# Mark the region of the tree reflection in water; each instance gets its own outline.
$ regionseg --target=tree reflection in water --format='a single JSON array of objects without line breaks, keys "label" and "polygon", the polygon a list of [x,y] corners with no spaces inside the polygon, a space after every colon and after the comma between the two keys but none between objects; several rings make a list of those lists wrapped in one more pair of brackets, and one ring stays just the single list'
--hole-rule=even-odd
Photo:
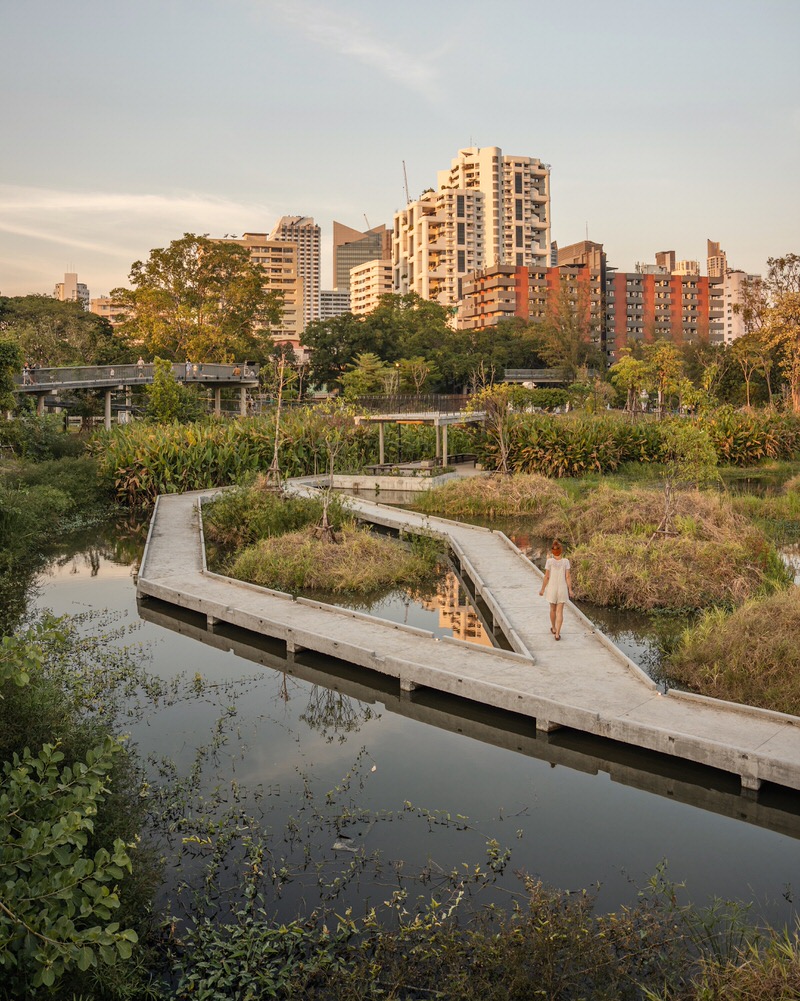
[{"label": "tree reflection in water", "polygon": [[360,703],[335,690],[323,688],[315,685],[310,692],[307,707],[298,718],[314,730],[318,730],[328,744],[337,739],[340,744],[346,741],[347,735],[359,731],[362,725],[374,717],[375,713],[368,705]]}]

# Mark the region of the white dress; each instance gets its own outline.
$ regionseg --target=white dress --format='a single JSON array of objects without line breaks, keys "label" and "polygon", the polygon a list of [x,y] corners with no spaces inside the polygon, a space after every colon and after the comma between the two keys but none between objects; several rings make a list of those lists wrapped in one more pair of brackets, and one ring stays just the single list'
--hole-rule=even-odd
[{"label": "white dress", "polygon": [[549,556],[546,562],[545,571],[550,571],[550,577],[544,592],[545,599],[552,604],[564,603],[568,601],[569,595],[566,577],[567,571],[571,569],[569,559]]}]

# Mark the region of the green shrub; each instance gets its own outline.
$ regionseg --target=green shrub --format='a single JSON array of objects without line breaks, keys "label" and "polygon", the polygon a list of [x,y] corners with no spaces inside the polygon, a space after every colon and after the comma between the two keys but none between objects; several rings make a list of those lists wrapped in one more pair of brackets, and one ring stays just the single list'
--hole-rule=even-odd
[{"label": "green shrub", "polygon": [[40,415],[22,412],[11,421],[0,421],[0,445],[10,446],[16,455],[34,461],[40,461],[78,456],[85,450],[86,440],[79,436],[63,430],[63,423],[60,417],[53,415]]}]

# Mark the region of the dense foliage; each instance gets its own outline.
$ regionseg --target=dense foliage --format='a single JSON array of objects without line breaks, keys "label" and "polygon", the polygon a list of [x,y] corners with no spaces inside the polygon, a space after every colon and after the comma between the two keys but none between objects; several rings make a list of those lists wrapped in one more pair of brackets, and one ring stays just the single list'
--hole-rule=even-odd
[{"label": "dense foliage", "polygon": [[21,359],[17,372],[23,361],[41,366],[67,366],[101,364],[134,360],[130,353],[114,336],[113,330],[108,320],[85,310],[80,302],[63,302],[44,295],[30,295],[21,297],[0,297],[0,328],[19,348]]}]

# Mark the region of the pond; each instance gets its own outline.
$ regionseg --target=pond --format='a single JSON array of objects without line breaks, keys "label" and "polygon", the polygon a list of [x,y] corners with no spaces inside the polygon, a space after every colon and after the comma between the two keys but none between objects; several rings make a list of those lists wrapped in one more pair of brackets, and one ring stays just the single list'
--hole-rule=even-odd
[{"label": "pond", "polygon": [[[685,896],[701,906],[716,897],[752,902],[755,913],[775,923],[793,922],[800,879],[800,797],[764,789],[757,800],[740,797],[736,779],[565,731],[538,737],[528,720],[426,693],[405,698],[380,678],[319,657],[301,655],[289,663],[269,643],[231,629],[208,632],[203,622],[150,601],[137,608],[134,579],[144,537],[111,522],[92,533],[65,539],[41,577],[36,604],[62,614],[104,609],[128,622],[150,671],[175,685],[175,695],[130,718],[131,741],[148,763],[154,806],[164,819],[159,833],[170,855],[161,902],[173,906],[181,883],[198,879],[227,822],[249,837],[262,836],[274,865],[271,905],[281,919],[310,911],[323,898],[354,905],[358,914],[404,888],[411,898],[440,891],[451,871],[489,870],[493,899],[508,901],[521,887],[513,872],[526,872],[564,890],[598,886],[598,905],[605,910],[630,902],[664,859],[670,879],[685,884]],[[451,587],[451,607],[418,608],[401,600],[395,611],[419,625],[421,615],[467,623],[465,615],[453,616],[462,599]],[[647,653],[647,641],[631,638],[625,651],[641,660]],[[638,636],[630,623],[617,622],[617,633]],[[511,852],[507,866],[496,861],[507,848]],[[161,783],[168,783],[165,798],[155,795]]]}]

